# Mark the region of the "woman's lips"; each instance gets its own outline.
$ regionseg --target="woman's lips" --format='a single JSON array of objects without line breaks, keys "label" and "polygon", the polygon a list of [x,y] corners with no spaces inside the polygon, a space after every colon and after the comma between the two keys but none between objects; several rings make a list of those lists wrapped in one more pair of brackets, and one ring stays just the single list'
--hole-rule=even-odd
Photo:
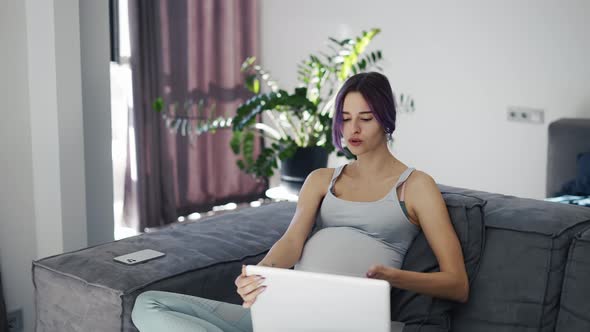
[{"label": "woman's lips", "polygon": [[353,146],[358,146],[362,144],[362,140],[358,139],[352,139],[348,140],[349,144]]}]

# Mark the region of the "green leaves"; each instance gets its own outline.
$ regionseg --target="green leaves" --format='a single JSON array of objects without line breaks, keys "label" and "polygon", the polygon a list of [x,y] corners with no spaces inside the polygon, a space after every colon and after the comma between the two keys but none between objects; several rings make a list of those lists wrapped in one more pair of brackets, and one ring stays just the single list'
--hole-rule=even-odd
[{"label": "green leaves", "polygon": [[378,52],[372,52],[366,55],[359,61],[351,67],[353,74],[355,74],[366,71],[368,69],[372,66],[374,66],[380,70],[382,69],[376,64],[381,60],[382,60],[382,55],[381,51],[376,51]]},{"label": "green leaves", "polygon": [[248,89],[249,90],[254,93],[257,94],[260,92],[260,82],[257,77],[256,75],[248,75],[245,80],[245,84]]},{"label": "green leaves", "polygon": [[399,98],[399,101],[397,101],[397,110],[398,112],[402,112],[411,113],[415,111],[415,103],[413,98],[407,94],[405,95],[402,93]]},{"label": "green leaves", "polygon": [[[365,50],[372,40],[380,31],[380,29],[371,29],[369,32],[363,31],[361,36],[354,39],[349,39],[339,42],[332,38],[331,40],[337,43],[342,47],[338,61],[340,67],[337,74],[340,81],[346,80],[351,74],[363,71],[367,64],[369,63],[367,58],[364,59],[365,61],[360,68],[358,65],[360,56]],[[371,59],[374,63],[381,59],[381,55],[379,50],[379,54],[375,54],[375,60]]]},{"label": "green leaves", "polygon": [[309,60],[305,60],[298,65],[298,78],[308,89],[308,97],[310,101],[317,105],[321,102],[321,90],[324,84],[331,73],[334,73],[335,67],[331,64],[332,60],[332,56],[322,55],[327,60],[323,61],[318,57],[312,54],[309,58]]},{"label": "green leaves", "polygon": [[[363,31],[359,36],[340,40],[328,38],[328,50],[310,54],[297,64],[298,87],[291,93],[280,89],[278,83],[271,77],[270,73],[259,65],[255,57],[247,57],[240,68],[244,76],[244,85],[254,95],[239,106],[234,118],[222,117],[214,118],[214,112],[206,113],[204,105],[197,106],[198,114],[188,117],[171,109],[171,113],[175,120],[166,119],[167,113],[163,112],[162,117],[167,121],[167,125],[182,120],[182,124],[173,124],[177,127],[193,129],[191,123],[195,123],[195,132],[199,134],[223,128],[232,128],[230,147],[239,158],[236,165],[243,171],[256,177],[270,177],[278,167],[277,162],[293,156],[298,147],[322,146],[329,152],[333,152],[335,148],[332,142],[332,118],[335,94],[343,82],[351,75],[376,69],[381,70],[379,64],[383,58],[381,50],[367,52],[368,47],[380,30],[376,28],[368,31]],[[399,106],[403,109],[413,109],[413,100],[406,95],[401,95]],[[159,97],[151,106],[158,112],[169,109]],[[256,142],[262,137],[269,139],[270,145],[255,151]],[[355,157],[347,151],[344,155],[351,159]],[[265,121],[260,121],[263,113]]]},{"label": "green leaves", "polygon": [[232,137],[230,141],[230,146],[235,155],[240,154],[241,150],[242,140],[242,132],[236,131],[234,131],[232,135]]},{"label": "green leaves", "polygon": [[290,95],[286,91],[282,90],[265,94],[260,94],[253,97],[248,100],[237,109],[237,115],[234,119],[233,131],[240,131],[247,127],[252,126],[256,121],[256,116],[266,110],[275,110],[281,112],[295,112],[303,110],[307,110],[314,113],[317,109],[316,105],[314,104],[305,97],[305,88],[297,89],[294,94]]},{"label": "green leaves", "polygon": [[237,164],[240,169],[245,170],[251,168],[254,162],[254,142],[255,136],[254,132],[250,131],[240,132],[234,130],[232,137],[230,141],[230,145],[232,150],[236,155],[242,153],[243,159],[237,161]]},{"label": "green leaves", "polygon": [[219,129],[231,128],[234,120],[230,117],[219,116],[215,118],[216,108],[216,104],[212,103],[208,105],[204,99],[201,99],[196,102],[192,99],[188,99],[181,103],[177,102],[167,103],[162,97],[158,97],[152,104],[152,108],[157,112],[161,114],[161,118],[165,121],[166,125],[172,132],[191,137],[200,135],[204,133],[214,133]]},{"label": "green leaves", "polygon": [[304,59],[297,67],[298,78],[302,85],[308,88],[307,93],[307,97],[310,101],[319,106],[323,102],[329,100],[342,82],[346,80],[351,75],[371,70],[373,67],[380,70],[378,64],[382,59],[381,51],[372,52],[362,57],[368,46],[375,36],[380,33],[380,29],[375,28],[368,31],[363,31],[361,35],[357,37],[340,40],[333,38],[329,38],[330,43],[329,47],[333,54],[327,54],[319,51],[319,55],[311,54],[308,59]]},{"label": "green leaves", "polygon": [[[311,54],[297,65],[297,74],[301,85],[291,94],[279,89],[268,73],[257,64],[254,57],[247,58],[242,65],[246,87],[256,95],[239,106],[236,117],[232,120],[234,135],[230,144],[234,153],[242,155],[237,165],[246,172],[260,176],[272,176],[272,169],[276,168],[276,158],[282,160],[293,155],[298,147],[321,145],[330,152],[335,150],[331,140],[332,124],[331,112],[325,111],[334,106],[330,104],[341,83],[352,75],[376,68],[380,70],[378,63],[383,59],[381,51],[366,52],[367,48],[376,35],[380,33],[380,29],[375,28],[368,31],[363,31],[360,36],[340,40],[329,38],[330,43],[329,48],[331,52],[321,52]],[[266,112],[272,120],[273,124],[280,134],[279,139],[269,147],[263,148],[256,159],[252,154],[251,144],[254,140],[250,133],[262,129],[257,121],[258,115]],[[270,88],[270,92],[262,93],[263,85]]]},{"label": "green leaves", "polygon": [[153,102],[152,107],[155,111],[159,113],[162,111],[164,102],[163,103],[163,99],[160,97],[159,97]]},{"label": "green leaves", "polygon": [[256,94],[260,93],[261,81],[262,81],[269,87],[271,91],[275,92],[279,89],[277,82],[272,79],[269,72],[265,70],[260,66],[256,64],[256,57],[248,57],[242,64],[241,68],[241,72],[245,74],[245,84],[247,89]]},{"label": "green leaves", "polygon": [[256,177],[269,177],[273,175],[273,169],[278,168],[277,159],[283,159],[292,157],[298,147],[293,141],[284,139],[272,144],[272,147],[264,147],[258,156],[254,159],[254,142],[256,137],[253,132],[234,132],[231,142],[232,150],[237,154],[242,150],[242,159],[238,159],[236,163],[239,168],[247,173],[251,174]]}]

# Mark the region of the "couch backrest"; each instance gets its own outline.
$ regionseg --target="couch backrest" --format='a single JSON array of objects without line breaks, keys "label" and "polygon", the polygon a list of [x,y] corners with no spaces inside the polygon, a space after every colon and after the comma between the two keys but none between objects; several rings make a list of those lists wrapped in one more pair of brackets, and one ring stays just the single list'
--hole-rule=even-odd
[{"label": "couch backrest", "polygon": [[[483,211],[484,201],[476,197],[450,192],[442,192],[454,229],[461,243],[467,273],[471,283],[476,278],[484,248],[484,234]],[[393,289],[391,296],[392,320],[405,322],[404,332],[417,331],[425,332],[432,331],[449,331],[451,327],[450,313],[455,304],[451,301],[443,300],[401,289]],[[407,252],[402,269],[419,272],[436,272],[440,271],[437,260],[422,231],[417,236]]]},{"label": "couch backrest", "polygon": [[453,312],[453,331],[554,331],[556,325],[563,279],[569,248],[573,238],[582,230],[590,225],[590,208],[508,196],[445,186],[441,186],[441,190],[477,197],[486,201],[484,208],[484,222],[486,226],[485,248],[478,273],[471,287],[470,298],[467,304],[458,305]]},{"label": "couch backrest", "polygon": [[562,289],[556,332],[583,331],[590,331],[590,227],[585,230],[577,234],[570,246],[567,261]]},{"label": "couch backrest", "polygon": [[551,197],[555,196],[566,182],[575,179],[576,175],[577,154],[590,152],[590,119],[578,118],[571,118],[569,119],[560,119],[550,124],[548,128],[548,143],[547,166],[546,191],[546,196]]}]

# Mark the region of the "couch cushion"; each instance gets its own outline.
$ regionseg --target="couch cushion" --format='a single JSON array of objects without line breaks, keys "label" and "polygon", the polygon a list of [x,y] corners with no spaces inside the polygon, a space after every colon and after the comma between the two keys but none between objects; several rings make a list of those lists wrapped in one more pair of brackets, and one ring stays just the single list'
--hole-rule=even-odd
[{"label": "couch cushion", "polygon": [[590,227],[586,230],[578,234],[574,239],[570,247],[566,265],[557,324],[556,329],[557,332],[579,331],[590,331],[590,300],[589,302],[590,291]]},{"label": "couch cushion", "polygon": [[475,196],[485,200],[484,219],[486,227],[486,245],[477,277],[471,285],[470,299],[466,305],[458,305],[453,311],[453,331],[554,331],[557,319],[559,299],[568,249],[573,236],[590,224],[590,209],[583,207],[456,188],[446,187],[446,190]]},{"label": "couch cushion", "polygon": [[[466,269],[471,283],[475,279],[484,245],[484,229],[482,208],[485,203],[482,199],[465,194],[451,192],[442,190],[442,193],[454,228],[461,243]],[[392,319],[405,322],[404,332],[413,331],[450,331],[450,310],[455,306],[455,302],[439,299],[405,290],[393,289],[391,295]],[[422,231],[416,238],[407,252],[402,269],[421,272],[440,272],[437,260],[428,243]]]},{"label": "couch cushion", "polygon": [[451,192],[459,194],[469,195],[486,201],[485,212],[485,221],[486,227],[490,227],[551,236],[558,236],[562,233],[570,228],[588,220],[589,216],[589,210],[584,207],[573,207],[566,204],[549,202],[541,200],[523,198],[512,196],[441,185],[441,191]]},{"label": "couch cushion", "polygon": [[[240,303],[240,299],[235,290],[234,279],[240,272],[241,264],[257,264],[270,248],[286,230],[295,210],[295,203],[276,203],[256,208],[250,208],[209,218],[195,222],[179,224],[159,231],[43,259],[33,262],[33,278],[35,286],[38,331],[136,331],[131,321],[130,315],[135,299],[141,292],[153,289],[176,292],[233,303]],[[147,248],[167,253],[165,257],[133,266],[129,266],[112,261],[114,257]],[[88,319],[87,312],[92,312],[92,319]]]}]

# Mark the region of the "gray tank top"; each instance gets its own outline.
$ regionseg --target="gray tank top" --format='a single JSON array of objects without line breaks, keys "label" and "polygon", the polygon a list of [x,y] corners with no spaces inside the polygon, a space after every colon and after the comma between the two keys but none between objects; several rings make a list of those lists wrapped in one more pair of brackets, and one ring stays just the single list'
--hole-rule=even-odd
[{"label": "gray tank top", "polygon": [[344,200],[334,196],[333,187],[346,164],[335,169],[328,191],[321,204],[314,228],[304,247],[300,261],[296,264],[295,269],[300,270],[364,277],[368,269],[375,264],[380,264],[397,268],[401,268],[406,253],[410,245],[420,230],[418,226],[410,222],[403,209],[397,196],[397,188],[404,183],[414,169],[409,167],[400,176],[395,185],[386,196],[377,201],[367,202],[359,202]]}]

